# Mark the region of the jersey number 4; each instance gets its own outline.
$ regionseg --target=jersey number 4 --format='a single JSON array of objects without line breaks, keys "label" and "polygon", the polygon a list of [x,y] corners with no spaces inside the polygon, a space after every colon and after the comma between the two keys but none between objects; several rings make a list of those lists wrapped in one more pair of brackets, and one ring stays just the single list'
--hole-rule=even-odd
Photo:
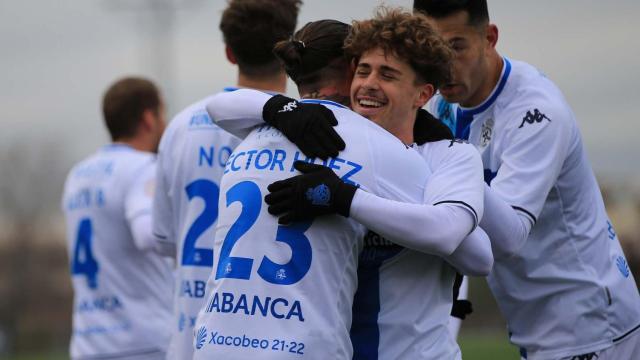
[{"label": "jersey number 4", "polygon": [[97,276],[99,268],[98,263],[93,256],[92,247],[93,230],[91,220],[88,218],[82,218],[79,224],[74,249],[71,266],[71,273],[74,275],[82,275],[86,276],[89,289],[96,289],[98,285]]}]

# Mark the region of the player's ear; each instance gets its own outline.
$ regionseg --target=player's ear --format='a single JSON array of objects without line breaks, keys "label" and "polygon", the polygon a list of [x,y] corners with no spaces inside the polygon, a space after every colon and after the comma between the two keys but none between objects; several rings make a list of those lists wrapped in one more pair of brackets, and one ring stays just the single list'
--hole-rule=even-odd
[{"label": "player's ear", "polygon": [[499,33],[498,29],[496,25],[489,23],[486,28],[486,32],[485,36],[487,41],[487,46],[491,48],[495,48],[499,37]]},{"label": "player's ear", "polygon": [[236,58],[231,49],[228,45],[225,45],[225,53],[228,61],[236,66],[237,62]]},{"label": "player's ear", "polygon": [[418,92],[414,105],[414,107],[418,108],[422,108],[429,100],[434,95],[435,91],[434,85],[427,83],[418,86]]},{"label": "player's ear", "polygon": [[155,111],[151,109],[147,109],[143,111],[141,120],[139,126],[139,130],[143,130],[145,132],[150,132],[154,130],[157,125],[156,126],[157,120],[157,116]]}]

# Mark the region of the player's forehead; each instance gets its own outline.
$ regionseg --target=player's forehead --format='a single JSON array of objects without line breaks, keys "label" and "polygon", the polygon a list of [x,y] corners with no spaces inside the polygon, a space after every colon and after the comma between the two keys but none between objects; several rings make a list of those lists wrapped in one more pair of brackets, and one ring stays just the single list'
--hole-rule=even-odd
[{"label": "player's forehead", "polygon": [[360,56],[357,63],[357,67],[363,69],[372,69],[400,74],[412,74],[413,70],[407,61],[399,57],[394,53],[390,51],[386,51],[380,47],[377,47],[366,51]]},{"label": "player's forehead", "polygon": [[477,33],[477,28],[469,23],[469,14],[465,11],[459,11],[441,18],[429,18],[434,24],[436,28],[447,42],[456,39],[467,39],[472,35]]}]

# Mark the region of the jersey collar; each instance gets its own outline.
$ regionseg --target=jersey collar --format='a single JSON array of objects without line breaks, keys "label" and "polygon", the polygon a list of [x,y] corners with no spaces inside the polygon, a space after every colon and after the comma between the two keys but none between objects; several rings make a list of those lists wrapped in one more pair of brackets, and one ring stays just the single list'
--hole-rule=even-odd
[{"label": "jersey collar", "polygon": [[476,107],[472,108],[464,108],[460,106],[459,108],[463,116],[472,116],[483,112],[493,105],[498,96],[500,95],[504,88],[509,77],[511,70],[511,64],[509,60],[505,57],[503,57],[503,67],[499,82],[493,90],[490,96],[481,104]]},{"label": "jersey collar", "polygon": [[300,102],[305,103],[313,103],[327,105],[331,105],[336,106],[342,108],[349,109],[349,108],[339,103],[333,101],[320,99],[302,99],[304,100],[300,100]]},{"label": "jersey collar", "polygon": [[135,149],[129,145],[123,143],[119,143],[115,142],[117,143],[111,143],[103,146],[102,149],[104,151],[135,151]]},{"label": "jersey collar", "polygon": [[[224,87],[223,90],[225,92],[232,92],[243,88],[241,88],[234,86],[227,86],[229,87]],[[276,95],[281,93],[276,92],[260,90],[257,90],[272,95]],[[253,89],[256,90],[258,89]]]}]

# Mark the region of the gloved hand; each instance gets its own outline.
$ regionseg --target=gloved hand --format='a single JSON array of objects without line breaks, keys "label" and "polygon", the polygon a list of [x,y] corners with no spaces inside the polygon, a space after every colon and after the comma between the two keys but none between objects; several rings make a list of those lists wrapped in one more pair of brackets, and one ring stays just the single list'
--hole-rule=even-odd
[{"label": "gloved hand", "polygon": [[265,202],[269,205],[268,210],[270,214],[279,216],[279,224],[285,224],[296,221],[310,220],[318,216],[329,214],[340,214],[348,218],[352,200],[358,187],[343,182],[332,170],[325,166],[312,164],[301,161],[296,161],[293,166],[303,174],[272,183],[267,187],[270,193],[265,196]]},{"label": "gloved hand", "polygon": [[302,103],[290,98],[280,95],[275,95],[264,104],[263,111],[263,118],[266,123],[278,129],[308,157],[325,159],[338,156],[338,152],[345,149],[345,143],[333,128],[338,123],[331,110],[320,104]]},{"label": "gloved hand", "polygon": [[442,140],[452,140],[454,137],[450,129],[426,110],[422,109],[418,109],[416,119],[414,126],[414,140],[416,144],[421,145],[428,142],[432,142]]}]

